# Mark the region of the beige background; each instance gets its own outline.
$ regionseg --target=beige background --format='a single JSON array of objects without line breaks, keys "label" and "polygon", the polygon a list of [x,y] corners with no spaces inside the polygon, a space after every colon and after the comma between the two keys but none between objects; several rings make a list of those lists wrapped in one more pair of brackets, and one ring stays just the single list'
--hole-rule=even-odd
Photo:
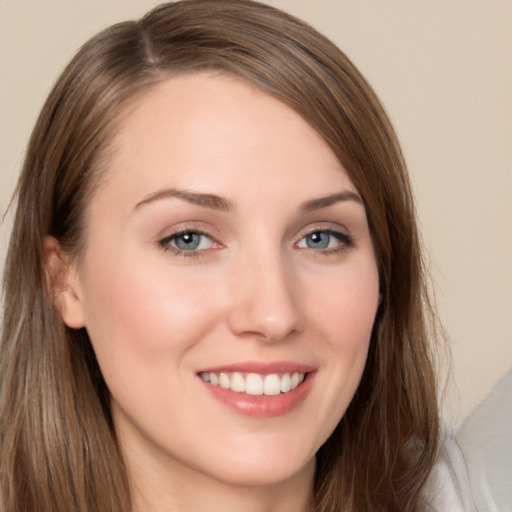
[{"label": "beige background", "polygon": [[[454,421],[458,422],[483,395],[512,362],[512,94],[512,0],[268,0],[267,2],[304,18],[335,41],[359,67],[376,89],[392,118],[402,143],[415,187],[425,243],[429,249],[441,317],[450,337],[454,359],[454,384],[450,402]],[[5,211],[19,171],[25,144],[36,115],[57,74],[82,42],[95,32],[111,23],[140,15],[158,2],[150,0],[0,0],[0,212]],[[10,221],[8,216],[0,232],[0,262],[4,259]]]}]

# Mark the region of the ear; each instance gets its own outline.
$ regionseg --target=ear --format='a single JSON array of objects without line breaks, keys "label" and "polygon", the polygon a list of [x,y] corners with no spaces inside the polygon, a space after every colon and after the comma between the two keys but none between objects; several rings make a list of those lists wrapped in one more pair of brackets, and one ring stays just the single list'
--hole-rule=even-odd
[{"label": "ear", "polygon": [[70,328],[78,329],[85,326],[85,318],[83,306],[81,298],[81,288],[75,261],[66,253],[62,249],[59,243],[54,237],[48,236],[44,241],[45,264],[47,279],[47,285],[50,297],[55,307],[60,314],[63,321]]}]

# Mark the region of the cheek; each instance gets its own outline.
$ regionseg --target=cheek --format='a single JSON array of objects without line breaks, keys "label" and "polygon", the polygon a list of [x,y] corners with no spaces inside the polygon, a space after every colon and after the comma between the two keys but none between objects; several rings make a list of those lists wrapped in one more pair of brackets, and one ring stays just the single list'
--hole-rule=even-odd
[{"label": "cheek", "polygon": [[372,259],[363,264],[342,268],[328,280],[324,280],[321,293],[312,293],[309,300],[311,305],[311,318],[317,332],[317,338],[324,342],[318,347],[328,364],[329,371],[325,373],[321,386],[328,399],[324,402],[325,408],[321,413],[330,420],[325,423],[325,434],[329,435],[346,411],[357,389],[365,367],[369,345],[379,299],[379,284],[378,273]]},{"label": "cheek", "polygon": [[345,266],[340,265],[339,269],[322,278],[321,286],[310,286],[309,290],[314,290],[307,299],[311,312],[310,318],[314,319],[316,325],[320,325],[331,334],[329,338],[334,347],[353,349],[357,350],[358,346],[367,344],[371,333],[379,301],[379,281],[377,268],[373,259],[367,258]]},{"label": "cheek", "polygon": [[343,292],[339,294],[338,315],[339,320],[337,324],[338,332],[334,349],[341,357],[345,357],[348,370],[352,364],[352,379],[358,384],[363,372],[366,361],[369,344],[378,306],[379,294],[379,282],[377,269],[373,266],[369,268],[364,267],[360,272],[345,280]]},{"label": "cheek", "polygon": [[165,365],[178,365],[184,353],[208,334],[218,315],[216,300],[205,300],[205,291],[212,295],[212,287],[199,275],[191,275],[184,279],[169,271],[164,265],[154,266],[119,257],[113,262],[102,260],[102,265],[90,265],[88,271],[86,305],[87,329],[103,374],[113,393],[118,381],[128,385],[134,381],[142,382],[154,372],[165,376],[171,373]]}]

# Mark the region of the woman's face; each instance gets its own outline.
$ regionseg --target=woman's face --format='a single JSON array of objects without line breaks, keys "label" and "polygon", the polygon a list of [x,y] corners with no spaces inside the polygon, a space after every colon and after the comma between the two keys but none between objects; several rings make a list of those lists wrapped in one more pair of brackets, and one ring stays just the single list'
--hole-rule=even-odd
[{"label": "woman's face", "polygon": [[124,117],[114,140],[113,153],[103,182],[89,204],[85,252],[71,265],[70,288],[63,315],[68,326],[86,327],[111,396],[114,423],[129,465],[155,471],[238,484],[267,484],[314,472],[314,455],[332,432],[349,405],[362,375],[378,301],[378,273],[364,207],[347,173],[321,137],[294,110],[242,81],[220,75],[190,74],[169,79],[144,96]]}]

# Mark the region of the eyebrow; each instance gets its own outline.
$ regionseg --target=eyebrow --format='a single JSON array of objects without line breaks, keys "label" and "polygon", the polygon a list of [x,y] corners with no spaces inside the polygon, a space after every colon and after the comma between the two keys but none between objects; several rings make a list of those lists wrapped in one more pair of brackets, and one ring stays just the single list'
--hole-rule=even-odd
[{"label": "eyebrow", "polygon": [[[183,200],[195,205],[214,210],[221,211],[230,211],[235,208],[232,202],[220,196],[213,194],[195,192],[187,190],[171,188],[158,191],[151,194],[135,205],[135,209],[153,202],[164,199],[175,198]],[[306,213],[327,207],[339,202],[350,201],[354,201],[362,205],[362,200],[357,193],[350,191],[343,191],[338,193],[306,201],[300,205],[299,210],[302,213]]]},{"label": "eyebrow", "polygon": [[334,204],[339,202],[350,201],[354,201],[359,204],[363,205],[363,202],[361,198],[357,193],[350,191],[343,191],[338,193],[307,201],[302,204],[299,209],[302,213],[306,213],[330,206]]},{"label": "eyebrow", "polygon": [[213,194],[194,192],[187,190],[173,188],[161,190],[151,194],[135,205],[135,209],[158,200],[170,198],[176,198],[181,199],[195,205],[214,210],[221,211],[228,211],[234,209],[234,205],[229,200]]}]

